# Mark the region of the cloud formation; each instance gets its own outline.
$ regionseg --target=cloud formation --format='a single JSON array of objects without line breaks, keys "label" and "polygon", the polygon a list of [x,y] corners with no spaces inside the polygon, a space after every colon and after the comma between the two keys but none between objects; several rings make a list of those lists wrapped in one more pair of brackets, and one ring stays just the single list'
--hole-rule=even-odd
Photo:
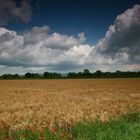
[{"label": "cloud formation", "polygon": [[43,26],[41,27],[33,27],[32,29],[25,32],[24,33],[23,35],[24,39],[24,44],[25,46],[31,44],[35,44],[39,42],[43,44],[42,45],[44,44],[46,48],[61,49],[68,49],[73,46],[76,45],[78,45],[84,43],[85,39],[84,33],[79,33],[76,39],[75,37],[61,34],[55,32],[51,34],[49,33],[50,29],[50,27],[48,26]]},{"label": "cloud formation", "polygon": [[0,29],[0,70],[5,73],[12,72],[18,72],[20,73],[29,71],[34,72],[41,72],[49,70],[52,71],[57,71],[61,72],[74,71],[83,70],[81,69],[88,68],[94,71],[98,69],[105,71],[126,70],[140,70],[140,9],[140,5],[135,5],[132,9],[128,9],[122,14],[117,16],[114,24],[110,26],[103,39],[99,40],[98,44],[92,45],[85,44],[85,37],[84,32],[80,33],[76,36],[69,36],[65,34],[61,34],[56,32],[50,33],[50,27],[45,25],[41,27],[34,27],[29,30],[24,31],[23,33],[19,34],[15,31],[12,31],[2,27]]},{"label": "cloud formation", "polygon": [[106,33],[104,38],[99,41],[96,45],[96,51],[106,58],[108,58],[112,59],[112,61],[128,64],[140,64],[140,5],[136,5],[131,9],[126,10],[123,14],[117,16],[117,17],[113,25],[111,25]]},{"label": "cloud formation", "polygon": [[20,4],[20,6],[18,6],[16,5],[16,1],[14,0],[0,0],[0,25],[5,25],[9,22],[13,21],[17,21],[18,20],[22,22],[27,23],[31,20],[32,10],[30,3],[28,0],[22,0]]},{"label": "cloud formation", "polygon": [[22,34],[18,34],[14,31],[9,30],[5,28],[0,28],[0,65],[4,65],[10,67],[19,67],[21,66],[26,68],[29,67],[44,67],[46,68],[58,70],[63,69],[68,69],[73,66],[73,67],[77,67],[85,64],[85,60],[90,52],[92,48],[88,45],[82,45],[85,40],[84,33],[78,33],[77,37],[59,34],[60,33],[54,33],[50,34],[49,31],[49,27],[47,26],[44,26],[40,27],[34,27],[30,30],[26,31]]}]

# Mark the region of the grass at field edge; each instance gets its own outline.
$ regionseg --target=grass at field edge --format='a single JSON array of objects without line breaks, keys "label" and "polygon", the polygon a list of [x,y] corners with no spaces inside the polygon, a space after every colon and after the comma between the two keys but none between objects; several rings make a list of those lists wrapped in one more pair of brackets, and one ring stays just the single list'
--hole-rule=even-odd
[{"label": "grass at field edge", "polygon": [[110,120],[107,122],[102,122],[99,120],[94,121],[96,122],[88,121],[80,122],[73,126],[71,130],[71,131],[68,132],[64,129],[58,128],[54,128],[50,129],[46,127],[42,126],[41,128],[29,128],[22,130],[17,130],[13,132],[8,132],[5,130],[0,130],[0,140],[139,140],[140,138],[140,112],[132,112],[125,115],[124,115],[119,118],[115,120]]}]

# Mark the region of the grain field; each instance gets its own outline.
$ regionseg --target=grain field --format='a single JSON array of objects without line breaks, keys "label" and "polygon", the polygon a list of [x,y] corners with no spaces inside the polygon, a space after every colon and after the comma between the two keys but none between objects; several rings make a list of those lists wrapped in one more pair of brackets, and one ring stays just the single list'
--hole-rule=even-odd
[{"label": "grain field", "polygon": [[79,121],[87,119],[93,119],[98,118],[103,121],[108,120],[108,118],[120,115],[121,113],[125,113],[129,110],[135,110],[139,109],[140,105],[140,79],[96,79],[92,80],[1,80],[0,83],[0,128],[15,129],[29,125],[42,125],[43,123],[49,125],[50,127],[56,123],[60,126],[70,126]]}]

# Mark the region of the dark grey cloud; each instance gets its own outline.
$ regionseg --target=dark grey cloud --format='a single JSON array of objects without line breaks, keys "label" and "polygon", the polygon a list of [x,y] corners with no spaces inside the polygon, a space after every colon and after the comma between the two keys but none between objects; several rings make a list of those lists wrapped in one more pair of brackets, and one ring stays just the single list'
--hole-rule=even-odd
[{"label": "dark grey cloud", "polygon": [[16,5],[16,1],[14,0],[0,0],[0,25],[5,25],[9,22],[12,21],[16,21],[18,20],[25,23],[29,22],[31,19],[32,12],[32,8],[30,4],[30,1],[28,0],[22,0],[20,4],[20,6],[18,6]]},{"label": "dark grey cloud", "polygon": [[123,61],[123,63],[131,63],[140,64],[140,5],[136,5],[131,9],[126,10],[123,14],[122,14],[118,16],[117,17],[113,25],[110,26],[108,31],[106,33],[105,37],[98,42],[98,44],[96,44],[96,51],[106,57],[108,57],[115,61]]}]

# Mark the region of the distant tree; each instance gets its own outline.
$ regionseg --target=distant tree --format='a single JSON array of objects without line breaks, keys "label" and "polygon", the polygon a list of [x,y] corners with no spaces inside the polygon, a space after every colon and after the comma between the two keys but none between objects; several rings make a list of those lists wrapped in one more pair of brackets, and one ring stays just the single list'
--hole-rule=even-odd
[{"label": "distant tree", "polygon": [[25,78],[31,78],[32,76],[32,74],[28,72],[29,73],[25,73]]},{"label": "distant tree", "polygon": [[50,73],[48,72],[44,72],[43,77],[45,78],[49,78],[50,77]]},{"label": "distant tree", "polygon": [[[79,73],[74,72],[70,72],[64,77],[67,78],[122,78],[133,77],[140,78],[140,71],[136,72],[125,71],[127,72],[117,70],[116,72],[103,72],[99,70],[98,70],[94,73],[89,73],[91,72],[87,69],[83,69],[85,70],[82,72],[77,72]],[[26,72],[24,76],[16,74],[4,74],[0,76],[0,79],[23,79],[21,78],[26,79],[24,78],[29,79],[40,79],[44,78],[49,79],[56,79],[65,78],[63,77],[62,77],[60,73],[50,72],[45,72],[43,73],[45,74],[41,75],[37,73],[32,73],[28,72],[27,74]]]},{"label": "distant tree", "polygon": [[39,79],[43,77],[39,74],[37,73],[29,73],[29,72],[25,74],[24,77],[26,78]]},{"label": "distant tree", "polygon": [[21,77],[17,74],[4,74],[0,76],[1,79],[20,79]]},{"label": "distant tree", "polygon": [[84,69],[84,74],[89,74],[90,73],[88,69]]},{"label": "distant tree", "polygon": [[84,71],[82,75],[84,76],[82,77],[85,77],[90,78],[92,75],[88,69],[84,69]]},{"label": "distant tree", "polygon": [[48,72],[44,72],[43,77],[49,79],[56,79],[61,78],[61,74],[53,72],[53,73]]},{"label": "distant tree", "polygon": [[16,79],[20,79],[21,78],[19,74],[15,74],[12,76]]},{"label": "distant tree", "polygon": [[98,70],[93,74],[96,76],[102,76],[103,72],[102,74],[102,71]]},{"label": "distant tree", "polygon": [[74,72],[69,72],[68,74],[68,78],[74,78],[78,77],[78,74]]},{"label": "distant tree", "polygon": [[82,72],[78,72],[77,75],[78,78],[83,78],[83,73]]}]

